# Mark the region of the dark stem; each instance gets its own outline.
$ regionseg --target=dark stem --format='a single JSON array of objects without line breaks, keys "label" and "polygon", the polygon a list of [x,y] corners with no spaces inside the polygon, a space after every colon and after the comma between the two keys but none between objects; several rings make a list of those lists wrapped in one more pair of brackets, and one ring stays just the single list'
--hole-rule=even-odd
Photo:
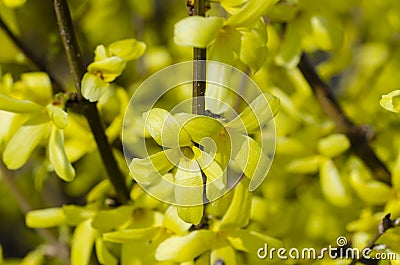
[{"label": "dark stem", "polygon": [[80,50],[74,31],[70,12],[66,0],[54,0],[54,6],[60,33],[68,61],[71,73],[73,77],[77,92],[78,99],[81,111],[88,121],[90,127],[98,147],[104,165],[107,172],[107,175],[116,192],[119,202],[126,203],[129,199],[129,191],[126,184],[125,178],[120,169],[112,152],[111,144],[109,144],[95,103],[91,103],[81,96],[81,81],[84,74],[85,70]]},{"label": "dark stem", "polygon": [[[192,114],[205,115],[205,102],[206,78],[206,48],[193,47],[193,82],[192,105]],[[205,0],[194,0],[193,15],[198,16],[205,16]],[[203,194],[203,198],[204,204],[208,203],[208,200],[206,196],[206,188],[207,178],[202,170],[202,176],[204,187]],[[205,222],[205,205],[203,208],[203,218],[198,227],[200,228],[204,226]],[[197,145],[202,150],[203,150],[203,146]]]},{"label": "dark stem", "polygon": [[13,43],[18,47],[28,60],[28,66],[32,71],[38,70],[47,73],[52,83],[53,93],[57,93],[65,91],[64,90],[62,86],[52,74],[49,70],[45,63],[34,53],[33,53],[27,45],[19,38],[15,35],[0,16],[0,27],[6,34]]},{"label": "dark stem", "polygon": [[365,127],[355,125],[345,114],[336,100],[330,87],[321,79],[307,55],[303,52],[298,66],[303,75],[311,87],[316,97],[326,113],[335,123],[339,131],[343,132],[348,137],[351,144],[351,151],[358,156],[370,169],[373,172],[374,178],[391,186],[391,174],[385,165],[378,157],[370,145],[369,142],[370,137],[368,131]]},{"label": "dark stem", "polygon": [[82,107],[82,111],[86,117],[98,147],[104,165],[107,172],[107,175],[116,192],[117,198],[119,202],[124,204],[130,200],[129,191],[126,184],[125,177],[119,167],[112,151],[112,147],[108,142],[107,136],[105,134],[103,126],[101,121],[100,116],[95,103],[91,103],[85,100]]},{"label": "dark stem", "polygon": [[60,33],[72,76],[73,77],[78,96],[78,100],[82,99],[81,98],[81,81],[85,72],[85,68],[83,62],[82,56],[75,34],[71,16],[68,5],[66,0],[54,0],[54,7],[56,15]]},{"label": "dark stem", "polygon": [[[375,245],[377,241],[387,230],[392,228],[395,227],[394,222],[394,221],[390,219],[391,214],[389,213],[384,217],[378,227],[378,230],[374,236],[363,249],[362,253],[367,249],[372,250]],[[350,264],[351,265],[355,265],[359,260],[361,263],[361,260],[355,259],[354,258]]]},{"label": "dark stem", "polygon": [[[192,109],[192,113],[202,115],[204,115],[205,111],[205,101],[204,97],[206,88],[206,48],[200,48],[194,47],[193,51],[194,55],[193,76],[194,79],[193,84],[193,96]],[[205,0],[195,0],[194,7],[194,15],[201,16],[205,17]]]}]

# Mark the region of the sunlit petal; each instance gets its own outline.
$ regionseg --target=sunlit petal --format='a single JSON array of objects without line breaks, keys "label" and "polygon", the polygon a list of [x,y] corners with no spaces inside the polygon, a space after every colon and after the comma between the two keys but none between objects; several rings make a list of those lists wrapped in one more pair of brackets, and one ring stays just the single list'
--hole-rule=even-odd
[{"label": "sunlit petal", "polygon": [[170,148],[182,146],[187,146],[192,145],[191,138],[187,132],[183,129],[181,124],[167,111],[159,108],[155,108],[143,114],[143,120],[145,121],[145,125],[147,129],[150,133],[152,137],[159,145]]},{"label": "sunlit petal", "polygon": [[30,156],[35,147],[39,144],[42,139],[48,135],[50,124],[47,119],[46,122],[46,117],[41,116],[37,117],[34,117],[26,122],[22,127],[21,126],[8,143],[4,151],[3,156],[3,160],[6,166],[10,169],[17,169],[24,165]]},{"label": "sunlit petal", "polygon": [[53,126],[50,134],[49,143],[49,159],[53,165],[56,173],[62,179],[66,181],[72,181],[75,176],[75,171],[73,167],[69,161],[66,154],[64,146],[64,136],[63,131],[54,126]]},{"label": "sunlit petal", "polygon": [[186,222],[190,223],[197,224],[201,221],[203,213],[203,181],[201,171],[199,166],[196,160],[191,160],[184,158],[182,158],[179,163],[177,171],[175,175],[175,188],[174,190],[176,202],[179,205],[178,210],[178,215]]},{"label": "sunlit petal", "polygon": [[[149,185],[155,183],[161,176],[165,174],[175,166],[179,160],[178,151],[173,149],[170,149],[163,151],[142,159],[136,158],[133,159],[130,165],[130,169],[134,179],[138,182],[143,185]],[[175,159],[176,161],[171,162],[170,159]]]},{"label": "sunlit petal", "polygon": [[190,234],[183,236],[174,236],[166,240],[159,245],[156,251],[156,260],[163,261],[167,260],[177,262],[183,262],[193,260],[193,259],[211,248],[214,240],[215,240],[215,236],[214,232],[207,230],[198,230],[190,233]]}]

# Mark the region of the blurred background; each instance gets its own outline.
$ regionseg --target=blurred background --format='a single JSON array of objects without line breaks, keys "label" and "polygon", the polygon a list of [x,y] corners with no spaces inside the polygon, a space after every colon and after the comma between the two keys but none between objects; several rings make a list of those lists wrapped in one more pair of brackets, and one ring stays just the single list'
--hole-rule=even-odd
[{"label": "blurred background", "polygon": [[[264,233],[282,239],[288,247],[322,247],[334,242],[338,236],[345,236],[356,241],[374,234],[379,222],[387,212],[392,212],[392,218],[400,217],[399,188],[400,156],[399,117],[383,109],[379,104],[381,96],[400,87],[400,0],[282,0],[265,15],[269,39],[266,59],[257,73],[251,72],[239,61],[236,66],[249,73],[262,90],[270,92],[281,99],[282,107],[276,119],[277,145],[275,160],[267,179],[261,188],[256,191],[252,206],[251,227]],[[69,4],[85,65],[93,60],[95,46],[101,44],[108,45],[114,41],[127,38],[135,38],[147,44],[147,50],[143,57],[129,64],[123,75],[116,80],[116,84],[124,88],[130,96],[143,80],[164,67],[192,59],[192,49],[174,44],[174,24],[188,15],[186,0],[69,0]],[[1,164],[0,185],[0,242],[5,257],[22,257],[42,241],[37,233],[25,225],[24,212],[33,209],[71,204],[84,204],[87,192],[105,176],[98,153],[94,150],[74,162],[79,176],[71,183],[64,183],[47,170],[48,163],[43,163],[44,149],[38,149],[27,165],[17,171],[9,171]],[[298,62],[301,50],[307,51],[320,75],[331,87],[348,117],[358,124],[364,124],[371,133],[371,143],[378,156],[387,164],[393,175],[393,188],[381,183],[378,195],[376,189],[369,189],[367,184],[373,181],[372,172],[346,147],[340,154],[331,156],[321,151],[321,142],[329,136],[338,133],[333,122],[327,117],[299,70],[291,65]],[[28,0],[21,5],[10,7],[12,1],[0,0],[0,17],[9,28],[40,60],[53,75],[70,91],[74,91],[51,2],[42,0]],[[5,85],[7,72],[17,82],[23,73],[37,70],[11,41],[4,30],[0,30],[0,88]],[[341,180],[348,199],[346,203],[337,203],[329,197],[329,187],[324,187],[320,180],[320,160],[329,159]],[[327,23],[332,40],[325,42],[306,27],[316,19]],[[101,112],[107,125],[118,115],[118,100],[101,106]],[[391,243],[393,250],[400,251],[400,234],[397,228],[381,240]],[[217,1],[212,3],[210,13],[224,15]],[[282,62],[282,47],[289,47],[293,52]],[[4,150],[6,141],[0,125],[0,153]],[[293,27],[296,34],[288,38],[287,27]],[[118,148],[121,144],[117,136],[113,144]]]}]

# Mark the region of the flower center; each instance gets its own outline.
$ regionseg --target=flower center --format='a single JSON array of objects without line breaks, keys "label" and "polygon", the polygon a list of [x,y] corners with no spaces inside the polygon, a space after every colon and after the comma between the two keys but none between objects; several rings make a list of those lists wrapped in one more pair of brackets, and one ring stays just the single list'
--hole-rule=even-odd
[{"label": "flower center", "polygon": [[191,147],[187,146],[182,147],[180,148],[181,152],[185,157],[189,159],[193,159],[195,155]]}]

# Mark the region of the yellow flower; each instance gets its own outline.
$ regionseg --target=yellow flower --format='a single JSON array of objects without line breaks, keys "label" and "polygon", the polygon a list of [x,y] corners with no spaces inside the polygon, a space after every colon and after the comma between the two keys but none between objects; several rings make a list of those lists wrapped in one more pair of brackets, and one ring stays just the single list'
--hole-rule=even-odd
[{"label": "yellow flower", "polygon": [[47,105],[42,105],[29,100],[16,99],[4,94],[0,94],[0,110],[14,113],[23,114],[27,116],[26,120],[18,129],[8,142],[3,153],[3,160],[6,166],[10,169],[17,169],[21,167],[26,163],[35,147],[39,145],[43,139],[48,139],[48,151],[49,159],[53,166],[55,171],[59,177],[66,181],[72,181],[75,176],[75,171],[70,162],[68,161],[64,147],[64,134],[63,129],[68,125],[68,115],[61,107],[51,103],[51,87],[49,77],[44,73],[30,73],[23,76],[22,85],[29,87],[39,86],[41,90],[40,98],[41,102],[47,102]]}]

